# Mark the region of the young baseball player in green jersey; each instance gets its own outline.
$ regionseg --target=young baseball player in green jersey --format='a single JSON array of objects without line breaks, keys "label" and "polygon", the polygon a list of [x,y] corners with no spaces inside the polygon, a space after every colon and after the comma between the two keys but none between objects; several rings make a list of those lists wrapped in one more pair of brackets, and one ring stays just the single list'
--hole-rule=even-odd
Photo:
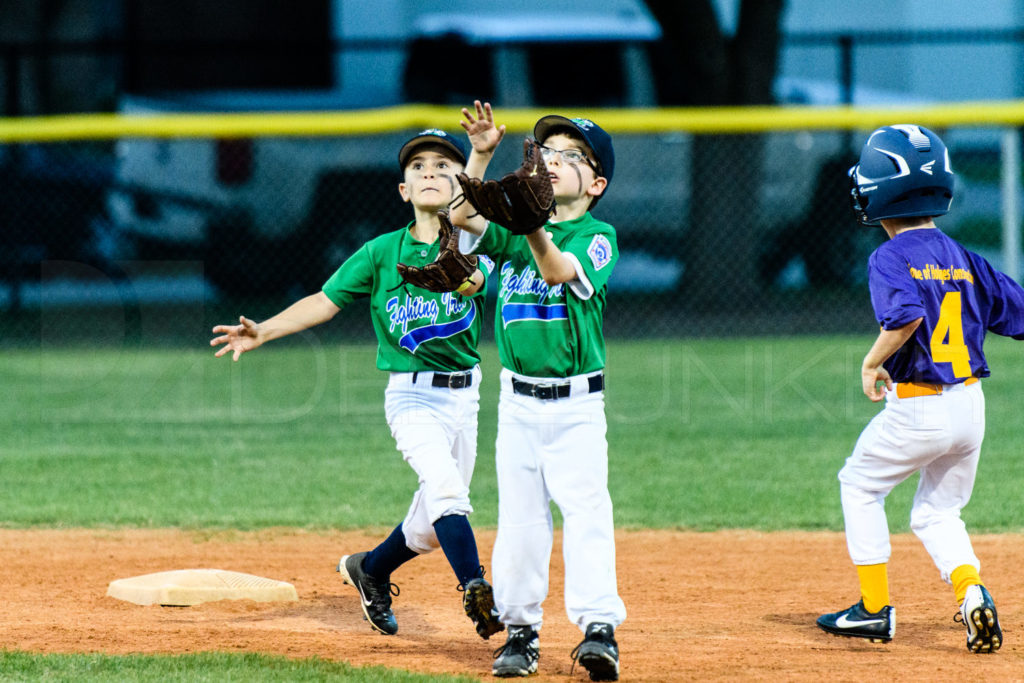
[{"label": "young baseball player in green jersey", "polygon": [[[618,680],[619,658],[614,632],[627,614],[617,591],[612,503],[607,486],[608,467],[604,394],[605,348],[602,323],[608,280],[618,256],[615,229],[588,213],[606,190],[614,171],[614,153],[609,135],[591,120],[552,115],[541,118],[533,128],[554,187],[555,211],[549,222],[531,235],[517,235],[474,214],[468,202],[453,204],[452,222],[473,234],[462,233],[462,251],[491,255],[500,272],[495,334],[502,364],[496,460],[499,495],[498,531],[492,559],[496,602],[502,622],[508,627],[508,642],[496,651],[492,674],[501,677],[527,676],[537,671],[543,600],[547,593],[553,525],[549,504],[554,499],[564,518],[565,603],[568,616],[585,635],[572,655],[595,680]],[[473,147],[465,174],[481,179],[505,130],[494,125],[490,106],[476,101],[475,114],[463,108],[465,127]]]},{"label": "young baseball player in green jersey", "polygon": [[213,328],[217,358],[233,351],[233,360],[269,341],[324,323],[354,299],[368,297],[373,326],[378,340],[377,368],[390,373],[385,395],[385,415],[400,452],[419,477],[419,485],[403,522],[375,549],[342,557],[337,568],[346,582],[358,589],[363,614],[375,630],[390,636],[399,629],[391,607],[391,573],[408,560],[441,547],[457,577],[465,611],[483,639],[503,629],[494,607],[492,589],[483,576],[474,535],[467,518],[472,511],[468,488],[475,465],[480,372],[477,346],[482,322],[485,280],[494,264],[481,257],[471,279],[456,292],[437,293],[404,285],[395,264],[423,266],[438,256],[439,212],[452,200],[456,175],[466,161],[463,143],[440,129],[427,129],[409,140],[399,151],[399,164],[405,178],[398,188],[403,200],[411,204],[416,218],[405,227],[370,240],[340,266],[321,289],[260,324],[241,316],[239,325],[219,325]]}]

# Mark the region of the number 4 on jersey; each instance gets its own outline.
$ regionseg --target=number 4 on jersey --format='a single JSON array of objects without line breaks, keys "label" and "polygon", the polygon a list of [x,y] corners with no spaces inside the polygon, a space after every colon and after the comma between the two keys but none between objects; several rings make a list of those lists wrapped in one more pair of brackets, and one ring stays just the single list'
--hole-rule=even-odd
[{"label": "number 4 on jersey", "polygon": [[930,348],[933,361],[937,363],[951,363],[954,376],[959,378],[971,376],[969,351],[964,341],[962,318],[962,310],[961,295],[960,291],[946,293],[941,304],[939,318],[930,340]]}]

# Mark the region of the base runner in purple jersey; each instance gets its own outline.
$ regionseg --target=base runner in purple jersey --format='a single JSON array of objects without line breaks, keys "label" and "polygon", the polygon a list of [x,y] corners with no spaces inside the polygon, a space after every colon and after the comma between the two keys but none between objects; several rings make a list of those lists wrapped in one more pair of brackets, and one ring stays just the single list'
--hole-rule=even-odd
[{"label": "base runner in purple jersey", "polygon": [[871,300],[881,331],[862,363],[862,391],[873,401],[885,401],[885,408],[866,426],[839,475],[848,550],[860,578],[861,600],[846,610],[820,616],[816,623],[828,633],[886,642],[895,636],[895,609],[890,601],[887,570],[890,545],[884,502],[890,490],[915,473],[921,474],[910,516],[911,527],[926,548],[945,582],[951,584],[960,610],[954,616],[967,627],[966,645],[971,652],[995,652],[1004,643],[993,598],[980,578],[980,565],[960,514],[972,494],[985,427],[985,405],[981,379],[990,375],[982,346],[987,332],[1024,339],[1024,288],[938,229],[933,219],[949,212],[955,180],[948,151],[940,138],[922,125],[886,125],[873,132],[863,147],[858,163],[849,170],[853,210],[864,225],[881,225],[890,239],[871,255],[868,265]]}]

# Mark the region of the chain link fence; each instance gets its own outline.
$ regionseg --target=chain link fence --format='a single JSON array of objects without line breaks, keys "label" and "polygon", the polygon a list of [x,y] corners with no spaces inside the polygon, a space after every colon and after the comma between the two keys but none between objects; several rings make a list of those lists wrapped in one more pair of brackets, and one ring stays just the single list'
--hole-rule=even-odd
[{"label": "chain link fence", "polygon": [[[413,211],[399,199],[397,150],[416,130],[374,135],[305,138],[269,137],[227,139],[150,138],[0,145],[0,345],[126,342],[204,344],[210,325],[246,316],[261,320],[318,288],[345,258],[369,238],[409,223]],[[606,326],[609,337],[763,335],[876,331],[867,294],[866,258],[884,237],[881,230],[858,226],[849,210],[846,170],[854,161],[865,133],[837,130],[708,135],[677,132],[615,134],[616,176],[593,213],[617,228],[621,256],[609,286]],[[952,211],[939,226],[999,265],[1001,243],[1000,132],[989,127],[938,129],[948,143],[959,181]],[[358,303],[317,332],[327,339],[371,339],[365,306]],[[519,136],[510,132],[490,167],[496,175],[519,165]]]}]

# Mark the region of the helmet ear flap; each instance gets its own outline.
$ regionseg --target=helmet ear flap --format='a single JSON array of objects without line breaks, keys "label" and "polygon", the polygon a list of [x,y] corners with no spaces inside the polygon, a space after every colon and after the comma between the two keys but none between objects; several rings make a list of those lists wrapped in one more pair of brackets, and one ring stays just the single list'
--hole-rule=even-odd
[{"label": "helmet ear flap", "polygon": [[867,218],[866,212],[867,206],[867,201],[861,192],[857,178],[857,173],[859,164],[852,166],[848,171],[849,189],[849,199],[851,209],[859,223],[863,225],[871,225]]},{"label": "helmet ear flap", "polygon": [[848,170],[849,188],[849,198],[851,209],[860,224],[873,227],[880,225],[879,221],[869,219],[868,216],[869,199],[861,190],[860,184],[858,180],[858,173],[860,164],[856,164]]}]

